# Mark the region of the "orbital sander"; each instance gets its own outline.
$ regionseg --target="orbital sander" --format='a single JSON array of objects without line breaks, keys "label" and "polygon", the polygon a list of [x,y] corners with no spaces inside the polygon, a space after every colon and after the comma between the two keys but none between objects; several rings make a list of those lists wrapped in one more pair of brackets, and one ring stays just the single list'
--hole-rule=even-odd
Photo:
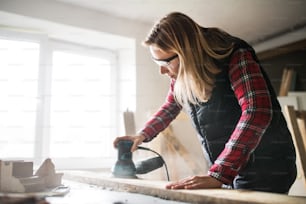
[{"label": "orbital sander", "polygon": [[154,157],[136,162],[135,165],[132,159],[132,155],[131,148],[133,144],[133,142],[128,140],[122,140],[117,143],[118,155],[117,160],[115,164],[112,168],[112,173],[114,177],[123,178],[137,178],[136,174],[145,174],[157,169],[165,165],[166,170],[168,179],[169,181],[169,177],[167,168],[166,164],[161,155],[156,152],[155,151],[145,147],[139,146],[138,147],[139,150],[145,150],[150,151],[158,155],[157,157]]}]

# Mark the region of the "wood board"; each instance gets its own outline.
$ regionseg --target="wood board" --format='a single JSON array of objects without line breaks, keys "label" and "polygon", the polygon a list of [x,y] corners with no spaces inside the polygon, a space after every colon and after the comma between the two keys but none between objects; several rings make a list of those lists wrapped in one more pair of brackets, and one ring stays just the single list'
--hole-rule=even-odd
[{"label": "wood board", "polygon": [[132,179],[114,178],[111,174],[83,171],[68,171],[64,173],[64,178],[66,179],[99,186],[106,189],[120,191],[143,194],[170,200],[192,203],[219,204],[290,204],[306,204],[306,197],[297,197],[278,194],[241,190],[219,189],[184,190],[171,190],[165,189],[165,185],[169,182],[164,181],[137,179]]}]

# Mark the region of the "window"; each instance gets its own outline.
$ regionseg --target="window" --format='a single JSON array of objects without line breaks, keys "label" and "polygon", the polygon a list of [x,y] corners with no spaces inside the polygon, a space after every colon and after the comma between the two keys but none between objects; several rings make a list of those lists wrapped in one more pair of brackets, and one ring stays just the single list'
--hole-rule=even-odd
[{"label": "window", "polygon": [[40,47],[38,43],[3,39],[0,39],[0,54],[1,58],[0,63],[0,130],[1,134],[0,141],[0,153],[1,157],[8,157],[12,158],[21,156],[28,158],[34,158],[35,130],[36,113],[37,95],[37,82],[39,63],[39,52]]},{"label": "window", "polygon": [[[131,56],[124,51],[115,51],[98,48],[92,48],[85,46],[47,39],[34,41],[26,39],[22,41],[6,37],[1,39],[1,29],[0,31],[0,85],[0,130],[1,134],[0,143],[0,158],[11,159],[21,159],[34,160],[37,164],[48,157],[52,158],[58,168],[95,168],[110,167],[117,155],[112,146],[112,140],[123,130],[121,114],[127,109],[135,111],[135,75],[134,66],[119,59]],[[128,100],[119,99],[126,96]]]},{"label": "window", "polygon": [[54,51],[53,56],[52,87],[51,94],[50,130],[51,134],[50,139],[50,157],[104,157],[107,149],[110,143],[109,136],[113,133],[112,120],[112,103],[114,95],[112,95],[111,90],[112,75],[111,74],[112,69],[110,61],[104,59],[69,53],[58,51]]}]

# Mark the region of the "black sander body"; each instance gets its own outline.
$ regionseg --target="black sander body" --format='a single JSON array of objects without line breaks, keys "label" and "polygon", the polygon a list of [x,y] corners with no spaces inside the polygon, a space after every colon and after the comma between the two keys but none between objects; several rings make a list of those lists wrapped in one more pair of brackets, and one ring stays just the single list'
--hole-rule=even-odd
[{"label": "black sander body", "polygon": [[156,152],[148,148],[138,146],[138,149],[151,151],[159,155],[159,156],[151,158],[136,162],[136,164],[133,163],[131,148],[133,144],[133,142],[128,140],[122,140],[117,143],[118,155],[117,160],[115,164],[112,168],[112,173],[114,177],[125,178],[137,178],[136,174],[145,174],[161,167],[165,164],[165,163],[162,157]]}]

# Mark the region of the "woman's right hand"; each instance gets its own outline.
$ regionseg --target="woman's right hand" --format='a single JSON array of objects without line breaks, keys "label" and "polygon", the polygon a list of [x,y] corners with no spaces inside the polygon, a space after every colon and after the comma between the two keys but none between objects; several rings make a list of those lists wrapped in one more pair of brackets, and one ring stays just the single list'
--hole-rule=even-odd
[{"label": "woman's right hand", "polygon": [[137,151],[138,145],[143,144],[141,143],[145,140],[145,136],[144,136],[140,134],[141,135],[129,136],[121,136],[116,138],[113,143],[114,147],[117,148],[117,145],[119,141],[124,140],[128,140],[133,142],[133,144],[131,148],[131,152],[134,152],[136,149]]}]

